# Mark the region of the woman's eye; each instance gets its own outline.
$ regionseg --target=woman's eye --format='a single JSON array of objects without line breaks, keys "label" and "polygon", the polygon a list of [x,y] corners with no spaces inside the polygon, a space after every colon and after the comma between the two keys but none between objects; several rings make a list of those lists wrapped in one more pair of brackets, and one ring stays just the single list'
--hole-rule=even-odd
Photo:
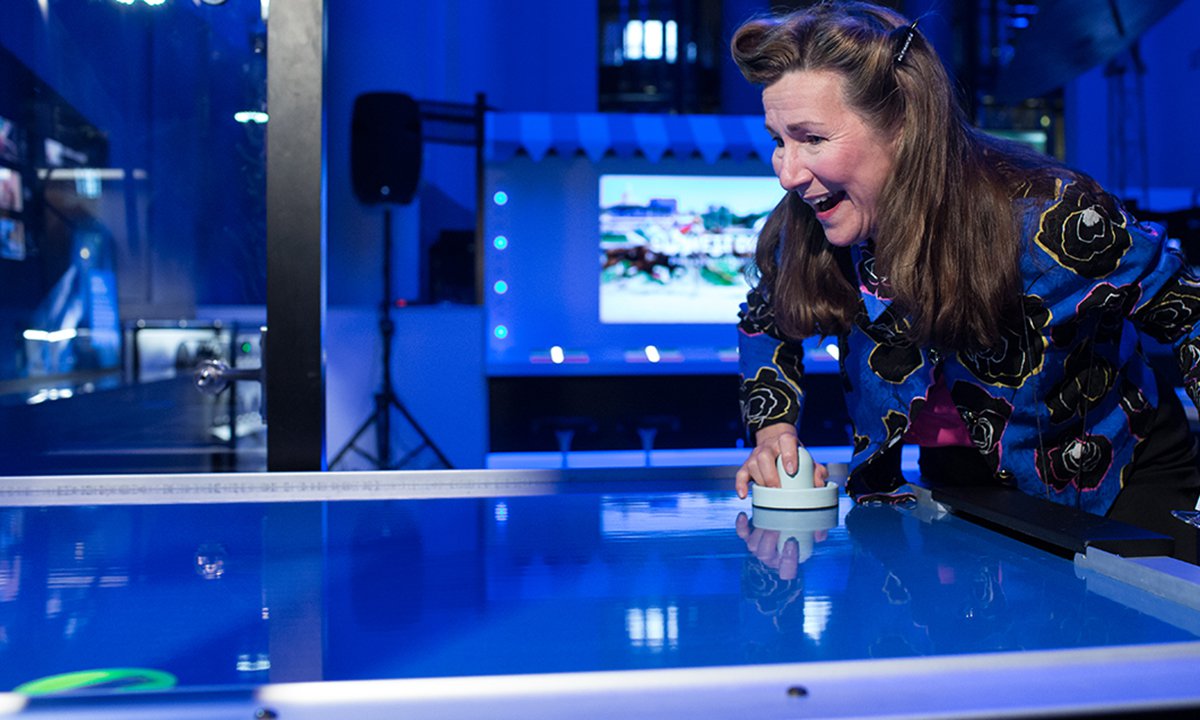
[{"label": "woman's eye", "polygon": [[774,144],[776,148],[783,148],[783,142],[782,138],[778,137],[773,137],[772,139]]},{"label": "woman's eye", "polygon": [[827,140],[824,137],[810,134],[805,136],[805,142],[809,144],[819,144]]}]

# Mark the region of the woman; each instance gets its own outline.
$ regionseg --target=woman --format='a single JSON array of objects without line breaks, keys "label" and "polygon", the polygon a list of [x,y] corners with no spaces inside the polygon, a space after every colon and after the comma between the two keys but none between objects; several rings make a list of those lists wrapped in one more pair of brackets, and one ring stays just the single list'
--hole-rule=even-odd
[{"label": "woman", "polygon": [[756,447],[736,475],[736,489],[744,498],[750,482],[777,486],[776,457],[790,473],[795,468],[803,370],[801,340],[814,335],[838,338],[841,378],[855,435],[847,491],[857,499],[896,499],[902,489],[898,454],[903,443],[921,445],[921,476],[930,483],[997,482],[1074,507],[1177,536],[1177,555],[1195,561],[1195,534],[1168,511],[1194,508],[1200,488],[1194,443],[1171,383],[1159,381],[1142,351],[1142,335],[1173,346],[1192,401],[1200,401],[1200,285],[1157,227],[1138,223],[1091,179],[1021,146],[992,138],[971,127],[958,106],[943,66],[917,26],[892,11],[862,2],[828,3],[777,18],[750,20],[731,40],[734,59],[749,82],[762,86],[766,128],[776,142],[773,166],[786,193],[760,234],[754,280],[739,322],[743,415]]}]

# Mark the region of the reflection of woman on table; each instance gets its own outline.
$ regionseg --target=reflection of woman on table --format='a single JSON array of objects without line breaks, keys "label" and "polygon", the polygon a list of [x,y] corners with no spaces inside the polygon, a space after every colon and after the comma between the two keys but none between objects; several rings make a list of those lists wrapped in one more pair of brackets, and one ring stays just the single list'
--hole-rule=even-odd
[{"label": "reflection of woman on table", "polygon": [[[739,513],[736,522],[736,531],[740,539],[746,544],[747,550],[767,568],[775,572],[781,580],[788,581],[795,579],[798,574],[798,568],[812,553],[811,546],[802,552],[800,543],[795,536],[789,536],[786,532],[756,524],[744,513]],[[809,544],[823,542],[828,534],[828,527],[812,531]],[[812,511],[797,511],[801,513]]]},{"label": "reflection of woman on table", "polygon": [[777,18],[749,20],[732,38],[733,57],[748,80],[762,86],[766,128],[777,144],[772,164],[786,193],[759,236],[755,285],[740,316],[743,415],[756,446],[737,474],[736,488],[745,497],[750,482],[778,487],[777,456],[789,472],[795,467],[803,372],[802,338],[837,337],[843,387],[855,434],[847,491],[859,501],[903,498],[900,451],[905,443],[921,446],[921,472],[926,483],[1004,483],[1036,496],[1176,536],[1177,555],[1195,561],[1195,533],[1169,511],[1195,507],[1200,486],[1193,440],[1170,378],[1156,376],[1143,349],[1144,337],[1171,346],[1192,401],[1200,401],[1200,285],[1158,227],[1138,222],[1092,179],[1018,144],[995,139],[971,127],[958,106],[944,67],[916,23],[869,3],[824,3]]},{"label": "reflection of woman on table", "polygon": [[[741,587],[743,596],[752,602],[759,613],[770,618],[776,630],[783,632],[802,631],[805,617],[804,601],[805,593],[805,579],[799,571],[804,560],[797,539],[779,531],[756,527],[746,513],[739,513],[736,522],[736,531],[740,539],[746,543],[748,554],[742,566]],[[822,531],[814,540],[824,541],[827,533]]]},{"label": "reflection of woman on table", "polygon": [[[858,592],[873,591],[880,593],[887,622],[876,623],[871,654],[879,656],[1020,649],[1013,631],[1053,633],[1051,612],[1036,602],[1037,593],[1018,591],[1019,607],[1010,607],[1004,583],[1005,571],[1014,574],[1018,584],[1031,581],[1016,552],[1019,544],[1002,539],[998,545],[973,544],[950,524],[937,521],[925,522],[890,507],[864,505],[853,508],[846,516],[846,527],[861,559],[873,559],[878,567],[864,561],[858,569],[866,586],[855,588]],[[1072,598],[1083,595],[1084,585],[1065,573],[1049,574],[1041,582]],[[1073,607],[1085,607],[1081,596]],[[1010,559],[1015,567],[1005,566]]]}]

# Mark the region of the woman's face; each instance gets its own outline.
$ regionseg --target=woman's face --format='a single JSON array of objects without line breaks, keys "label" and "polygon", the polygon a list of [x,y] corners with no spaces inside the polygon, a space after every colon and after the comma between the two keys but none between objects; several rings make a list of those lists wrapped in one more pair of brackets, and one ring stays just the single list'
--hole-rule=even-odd
[{"label": "woman's face", "polygon": [[814,211],[830,244],[843,247],[853,245],[872,237],[876,229],[876,212],[880,195],[893,170],[895,152],[893,139],[877,132],[844,103],[843,78],[839,73],[828,71],[791,71],[763,90],[766,127],[777,144],[771,162],[784,190],[797,193]]}]

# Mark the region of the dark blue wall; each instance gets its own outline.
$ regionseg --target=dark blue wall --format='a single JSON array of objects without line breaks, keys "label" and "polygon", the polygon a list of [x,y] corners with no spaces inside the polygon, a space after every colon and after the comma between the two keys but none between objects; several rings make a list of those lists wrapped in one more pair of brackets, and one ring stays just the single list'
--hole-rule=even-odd
[{"label": "dark blue wall", "polygon": [[[1107,76],[1103,67],[1093,68],[1066,87],[1068,161],[1091,173],[1113,190],[1141,201],[1142,205],[1165,212],[1200,205],[1200,83],[1200,0],[1185,0],[1165,18],[1149,30],[1138,42],[1146,73],[1139,79],[1132,71],[1124,77]],[[1123,143],[1130,159],[1123,177],[1115,153]],[[1149,197],[1144,197],[1143,180],[1149,185]],[[1145,146],[1139,142],[1139,130],[1144,130]]]},{"label": "dark blue wall", "polygon": [[[472,104],[481,92],[490,106],[504,111],[595,111],[597,100],[597,8],[594,0],[534,0],[515,3],[463,0],[438,2],[379,0],[329,0],[326,80],[328,199],[328,288],[330,305],[375,303],[379,295],[378,264],[382,231],[382,208],[361,204],[351,191],[349,159],[350,121],[354,99],[365,91],[405,92],[418,99]],[[394,209],[397,263],[394,285],[398,297],[420,297],[421,245],[428,245],[441,229],[474,229],[475,157],[471,149],[432,145],[426,147],[422,186],[415,204]]]}]

